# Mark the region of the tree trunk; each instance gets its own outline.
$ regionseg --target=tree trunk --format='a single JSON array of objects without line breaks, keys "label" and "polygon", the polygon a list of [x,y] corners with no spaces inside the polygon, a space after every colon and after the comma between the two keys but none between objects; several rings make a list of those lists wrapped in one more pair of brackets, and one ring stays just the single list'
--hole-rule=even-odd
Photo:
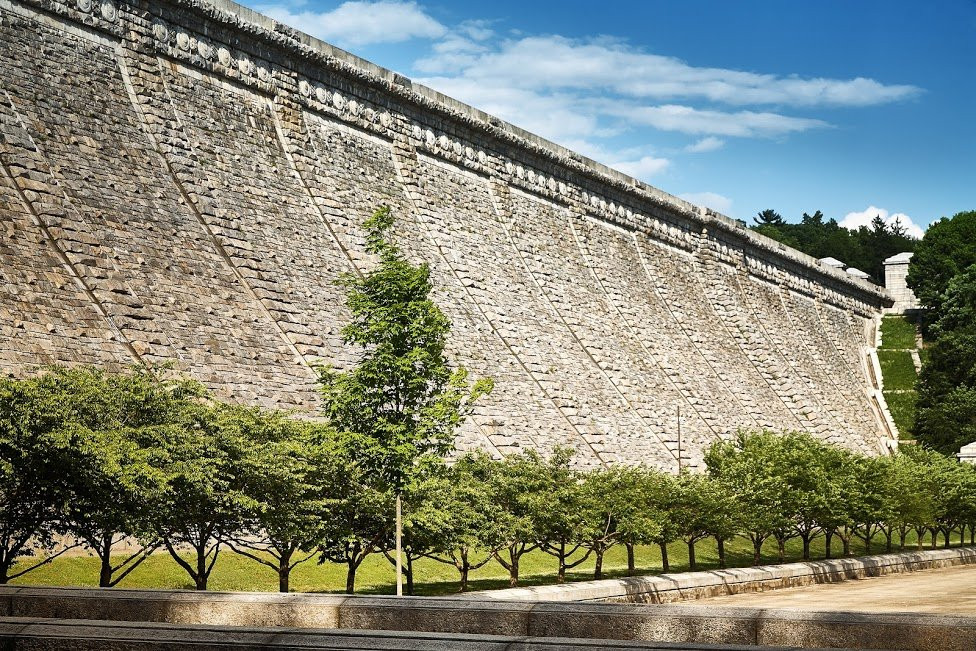
[{"label": "tree trunk", "polygon": [[851,554],[850,543],[850,536],[841,536],[843,547],[843,556],[848,558]]},{"label": "tree trunk", "polygon": [[511,558],[510,569],[510,577],[509,579],[510,587],[517,587],[519,578],[519,558],[513,554]]},{"label": "tree trunk", "polygon": [[355,588],[356,570],[357,572],[358,566],[354,560],[348,560],[347,565],[346,594],[354,594]]},{"label": "tree trunk", "polygon": [[907,534],[907,529],[899,529],[899,549],[904,550]]},{"label": "tree trunk", "polygon": [[970,544],[972,545],[976,544],[976,528],[972,525],[970,525]]},{"label": "tree trunk", "polygon": [[279,579],[279,592],[285,593],[289,592],[289,583],[291,567],[290,562],[293,552],[290,548],[281,552],[278,571]]},{"label": "tree trunk", "polygon": [[950,548],[951,542],[950,534],[951,530],[947,528],[943,530],[944,536],[944,548]]},{"label": "tree trunk", "polygon": [[603,564],[604,550],[601,548],[596,551],[596,554],[594,576],[595,579],[602,579],[603,575]]},{"label": "tree trunk", "polygon": [[413,561],[412,556],[408,553],[406,557],[406,564],[404,568],[404,573],[406,594],[409,596],[414,596],[414,584]]},{"label": "tree trunk", "polygon": [[802,557],[805,562],[810,560],[810,534],[805,534],[801,536],[802,542]]},{"label": "tree trunk", "polygon": [[635,560],[635,548],[634,543],[629,542],[625,544],[627,552],[627,575],[632,577],[636,573]]},{"label": "tree trunk", "polygon": [[885,548],[887,553],[891,553],[893,550],[893,546],[892,542],[893,538],[893,531],[890,527],[889,529],[885,530],[886,540],[886,544]]},{"label": "tree trunk", "polygon": [[689,570],[695,571],[697,567],[695,552],[695,542],[690,541],[687,542],[689,563]]},{"label": "tree trunk", "polygon": [[831,547],[834,534],[834,530],[825,530],[825,559],[832,559],[832,551]]},{"label": "tree trunk", "polygon": [[785,538],[781,536],[776,536],[777,543],[777,547],[778,561],[781,563],[785,562]]},{"label": "tree trunk", "polygon": [[463,593],[467,590],[470,567],[467,562],[463,562],[459,569],[460,575],[460,588],[459,592]]},{"label": "tree trunk", "polygon": [[761,557],[762,541],[757,539],[753,539],[753,546],[754,550],[753,561],[753,566],[758,566],[761,562]]},{"label": "tree trunk", "polygon": [[559,550],[558,560],[557,583],[560,584],[565,583],[565,575],[566,571],[565,564],[565,543],[560,543]]},{"label": "tree trunk", "polygon": [[195,588],[198,590],[207,590],[208,577],[207,572],[207,565],[206,548],[204,543],[204,546],[196,548],[197,556],[197,567],[195,579]]},{"label": "tree trunk", "polygon": [[670,568],[668,554],[667,544],[662,542],[663,543],[659,543],[662,559],[662,571],[667,572]]},{"label": "tree trunk", "polygon": [[102,547],[99,554],[100,560],[100,564],[99,587],[107,588],[111,586],[112,575],[111,554],[113,535],[108,535],[102,541]]},{"label": "tree trunk", "polygon": [[726,558],[725,541],[723,538],[716,538],[720,568],[726,568],[727,566]]}]

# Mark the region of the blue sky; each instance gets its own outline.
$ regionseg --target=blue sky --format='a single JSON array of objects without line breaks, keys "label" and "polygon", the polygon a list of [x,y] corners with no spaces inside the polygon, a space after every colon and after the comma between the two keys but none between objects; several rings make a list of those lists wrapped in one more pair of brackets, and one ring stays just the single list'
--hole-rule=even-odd
[{"label": "blue sky", "polygon": [[790,221],[817,210],[853,227],[878,214],[923,229],[932,220],[976,207],[976,2],[965,0],[930,2],[737,2],[655,1],[627,2],[495,0],[491,2],[270,0],[244,3],[254,9],[639,178],[668,192],[746,220],[765,208],[774,208]]}]

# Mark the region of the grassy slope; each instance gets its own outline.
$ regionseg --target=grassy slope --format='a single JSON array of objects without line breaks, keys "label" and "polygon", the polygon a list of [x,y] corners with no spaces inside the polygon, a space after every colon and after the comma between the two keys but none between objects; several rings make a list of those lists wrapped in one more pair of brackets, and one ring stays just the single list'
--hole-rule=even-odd
[{"label": "grassy slope", "polygon": [[[902,439],[911,439],[915,415],[915,405],[917,397],[914,389],[917,376],[909,350],[916,348],[915,327],[914,323],[902,316],[888,316],[883,318],[881,326],[882,343],[878,351],[878,356],[883,378],[884,396]],[[923,360],[925,351],[920,350]]]},{"label": "grassy slope", "polygon": [[[211,578],[210,590],[277,591],[277,577],[267,568],[247,558],[226,551],[221,553]],[[70,557],[57,560],[12,582],[18,584],[73,586],[97,586],[98,568],[96,559],[89,557]],[[168,555],[157,553],[123,581],[119,588],[193,588],[190,580]],[[313,560],[295,569],[292,578],[292,590],[299,592],[340,592],[344,589],[345,567],[329,563],[319,565]],[[457,575],[452,567],[424,559],[415,565],[418,594],[432,595],[449,594],[457,591]],[[394,592],[394,575],[392,567],[382,556],[374,555],[364,562],[357,576],[357,592],[368,594],[390,594]],[[552,582],[556,571],[555,559],[536,550],[523,559],[521,585],[538,585]],[[478,590],[507,587],[507,574],[497,563],[493,562],[471,574],[470,590]],[[637,550],[637,565],[642,575],[662,571],[658,547],[642,547]],[[604,565],[605,578],[625,576],[627,554],[622,546],[608,552]],[[752,560],[751,545],[743,539],[736,539],[727,546],[730,565],[749,566]],[[718,567],[715,543],[710,540],[699,543],[696,549],[700,569],[713,569]],[[687,547],[679,542],[668,547],[672,571],[687,571]],[[568,581],[592,580],[593,558],[568,573]],[[802,557],[799,540],[792,540],[788,546],[788,560],[795,561]],[[763,563],[776,563],[775,544],[767,544],[764,550]],[[813,558],[823,558],[824,544],[822,536],[813,543]],[[871,552],[884,552],[884,537],[875,538]],[[865,553],[861,541],[854,541],[852,548],[855,554]],[[839,541],[834,539],[834,556],[840,555]],[[914,546],[914,534],[908,544]]]}]

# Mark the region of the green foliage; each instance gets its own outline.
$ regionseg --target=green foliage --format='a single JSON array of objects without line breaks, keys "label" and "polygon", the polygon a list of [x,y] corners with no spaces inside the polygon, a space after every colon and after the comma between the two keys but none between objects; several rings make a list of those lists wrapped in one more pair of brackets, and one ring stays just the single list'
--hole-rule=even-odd
[{"label": "green foliage", "polygon": [[907,283],[913,290],[921,305],[927,308],[927,312],[923,313],[923,323],[928,326],[941,316],[945,293],[954,277],[976,263],[976,211],[959,212],[951,218],[943,218],[931,224],[916,248],[909,267]]},{"label": "green foliage", "polygon": [[968,386],[961,386],[953,388],[933,399],[925,392],[920,392],[915,419],[914,431],[918,439],[941,453],[948,455],[954,454],[964,445],[976,440],[976,387]]},{"label": "green foliage", "polygon": [[768,209],[755,218],[756,224],[752,229],[766,236],[817,258],[832,257],[868,273],[876,283],[882,284],[884,274],[883,261],[894,254],[914,250],[917,240],[908,236],[904,227],[899,224],[889,225],[878,217],[873,220],[870,227],[861,227],[856,230],[851,230],[841,226],[835,219],[826,220],[820,210],[811,215],[804,212],[799,223],[788,223],[781,219],[766,220],[766,212],[778,216]]},{"label": "green foliage", "polygon": [[336,500],[329,490],[338,483],[338,476],[344,472],[345,457],[338,452],[336,438],[328,427],[297,420],[284,413],[243,407],[234,410],[234,417],[225,421],[224,427],[231,429],[236,437],[246,442],[250,448],[239,468],[247,494],[254,502],[240,532],[227,537],[227,541],[234,551],[249,557],[273,570],[279,578],[279,591],[288,592],[291,572],[296,566],[311,559],[315,554],[304,550],[314,549],[323,536],[324,525]]},{"label": "green foliage", "polygon": [[[166,479],[166,487],[153,518],[157,533],[172,558],[188,573],[197,589],[207,590],[208,580],[224,542],[245,528],[252,514],[260,508],[258,502],[248,491],[245,468],[253,451],[252,442],[242,434],[246,427],[240,422],[249,418],[249,409],[242,407],[215,403],[201,405],[185,412],[183,422],[163,429],[156,445],[161,455],[160,464]],[[185,561],[179,552],[187,547],[194,551],[193,562]]]},{"label": "green foliage", "polygon": [[898,350],[878,350],[877,354],[883,377],[884,390],[909,390],[914,389],[917,378],[917,374],[912,356],[910,352]]},{"label": "green foliage", "polygon": [[[156,547],[150,521],[163,489],[164,479],[159,469],[159,456],[154,444],[161,431],[180,419],[183,411],[204,393],[197,383],[165,378],[165,369],[136,368],[124,373],[108,374],[90,367],[53,367],[33,378],[0,381],[0,469],[4,490],[3,540],[7,547],[0,551],[0,581],[16,557],[50,550],[52,532],[72,534],[101,559],[100,585],[115,585]],[[145,550],[114,566],[111,557],[113,545],[125,536],[147,539]]]},{"label": "green foliage", "polygon": [[753,218],[756,225],[759,226],[771,226],[776,227],[781,226],[785,223],[781,215],[772,209],[766,209],[759,212],[756,217]]},{"label": "green foliage", "polygon": [[882,319],[881,326],[881,344],[880,349],[916,349],[916,333],[914,323],[910,320],[903,316],[886,316]]},{"label": "green foliage", "polygon": [[492,466],[486,477],[486,489],[495,505],[497,527],[485,542],[488,547],[494,550],[494,557],[509,573],[511,587],[518,586],[521,557],[540,546],[537,532],[538,514],[544,507],[548,483],[540,468],[545,462],[533,449],[521,454],[508,456]]},{"label": "green foliage", "polygon": [[365,222],[367,252],[378,258],[376,266],[363,276],[344,274],[339,281],[345,288],[351,320],[342,330],[343,341],[360,349],[359,362],[346,372],[323,366],[319,371],[324,416],[341,436],[351,470],[344,484],[338,518],[327,526],[322,559],[340,559],[348,565],[347,590],[353,591],[356,570],[366,556],[379,550],[380,543],[389,532],[382,512],[418,474],[422,474],[451,450],[455,431],[467,416],[475,400],[492,390],[492,381],[485,378],[469,384],[465,368],[451,369],[444,353],[451,322],[429,297],[432,290],[428,265],[412,265],[387,235],[394,222],[389,208],[383,206]]},{"label": "green foliage", "polygon": [[[491,493],[485,489],[487,480],[494,463],[484,452],[462,456],[453,466],[427,476],[409,486],[405,498],[408,509],[405,520],[405,538],[409,541],[407,547],[414,546],[420,550],[420,555],[455,568],[459,575],[459,592],[466,592],[470,573],[484,566],[492,560],[495,550],[487,541],[499,541],[499,523]],[[408,584],[408,595],[413,593],[412,580]],[[408,576],[412,579],[412,567]]]},{"label": "green foliage", "polygon": [[474,400],[491,390],[492,381],[483,379],[469,385],[465,368],[450,369],[444,353],[450,322],[430,298],[432,288],[428,265],[412,265],[386,236],[394,221],[390,209],[383,207],[365,222],[368,252],[379,259],[376,267],[362,277],[347,273],[340,280],[347,290],[347,303],[353,319],[342,330],[344,343],[361,348],[359,363],[345,373],[325,366],[319,370],[324,414],[336,430],[358,436],[358,462],[397,492],[402,489],[412,468],[426,455],[439,458],[451,448],[455,429],[460,425]]},{"label": "green foliage", "polygon": [[899,432],[900,438],[910,440],[915,426],[917,395],[916,391],[904,391],[898,392],[884,391],[884,397],[891,415]]}]

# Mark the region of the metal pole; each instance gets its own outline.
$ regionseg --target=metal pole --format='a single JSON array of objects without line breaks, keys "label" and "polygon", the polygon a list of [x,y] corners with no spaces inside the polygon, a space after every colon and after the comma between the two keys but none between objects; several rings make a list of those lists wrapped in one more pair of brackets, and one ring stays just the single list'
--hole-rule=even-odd
[{"label": "metal pole", "polygon": [[396,596],[402,596],[403,592],[401,551],[402,549],[402,521],[401,514],[402,510],[401,503],[401,495],[398,493],[396,497]]},{"label": "metal pole", "polygon": [[680,404],[677,407],[677,437],[678,459],[677,458],[678,466],[678,471],[680,475],[682,468],[682,460],[681,455],[682,451],[681,428],[681,413]]}]

